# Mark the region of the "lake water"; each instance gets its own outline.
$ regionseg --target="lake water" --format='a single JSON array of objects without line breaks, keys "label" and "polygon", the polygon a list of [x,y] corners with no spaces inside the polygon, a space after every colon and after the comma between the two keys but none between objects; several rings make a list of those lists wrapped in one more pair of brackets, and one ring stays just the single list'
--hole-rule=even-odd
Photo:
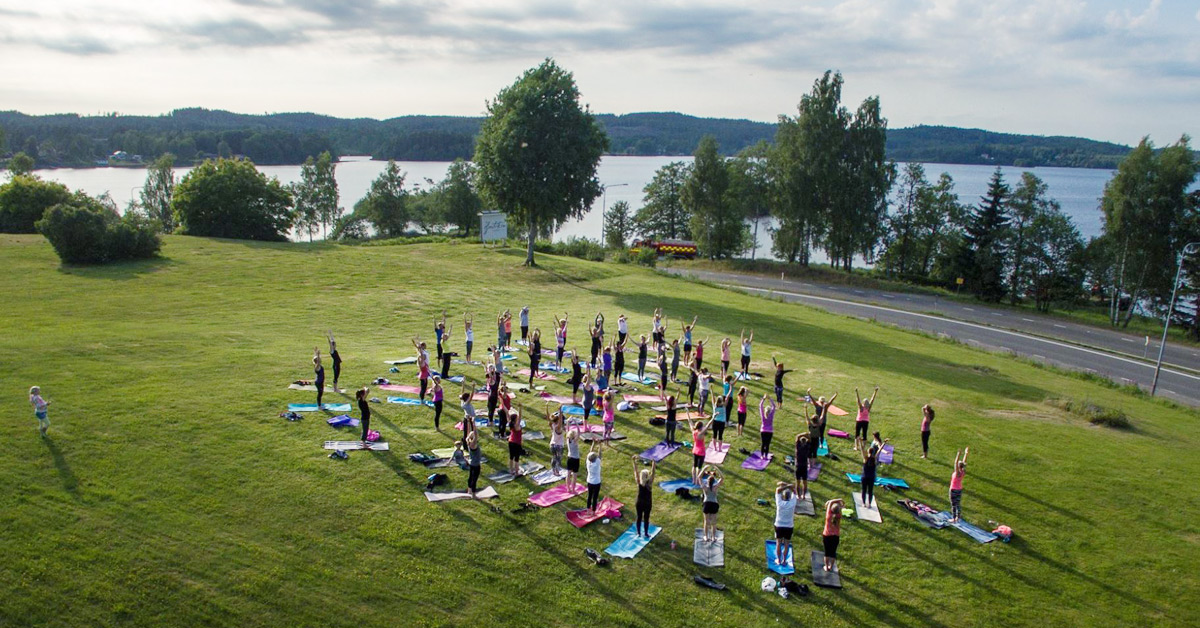
[{"label": "lake water", "polygon": [[[598,171],[600,181],[607,186],[607,196],[596,200],[592,210],[583,219],[566,223],[556,235],[556,240],[575,236],[599,239],[602,233],[602,206],[624,200],[635,210],[642,205],[643,188],[653,177],[658,168],[673,161],[691,162],[692,157],[605,156]],[[1114,171],[1095,169],[1002,167],[1005,180],[1014,187],[1025,170],[1033,172],[1049,186],[1049,193],[1073,220],[1085,238],[1100,235],[1103,218],[1099,208],[1099,200]],[[93,195],[108,192],[122,209],[139,191],[145,180],[145,170],[136,168],[40,169],[38,175]],[[348,211],[368,190],[372,180],[382,172],[387,163],[350,155],[337,164],[336,173],[342,204]],[[994,168],[989,166],[942,164],[925,164],[926,177],[933,182],[944,171],[954,178],[956,192],[963,203],[975,204],[984,193]],[[397,162],[405,174],[408,187],[426,188],[444,178],[450,162]],[[300,176],[300,166],[261,166],[260,171],[285,183],[297,181]],[[769,222],[764,220],[759,229],[758,256],[770,257]],[[179,168],[176,175],[182,177],[190,168]],[[827,261],[818,254],[814,261]]]}]

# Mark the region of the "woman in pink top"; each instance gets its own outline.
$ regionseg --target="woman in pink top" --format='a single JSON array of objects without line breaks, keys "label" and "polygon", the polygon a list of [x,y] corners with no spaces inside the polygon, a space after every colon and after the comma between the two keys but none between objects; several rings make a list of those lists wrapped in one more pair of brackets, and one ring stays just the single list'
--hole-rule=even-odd
[{"label": "woman in pink top", "polygon": [[512,475],[517,476],[521,475],[520,464],[520,458],[523,452],[523,433],[521,423],[521,416],[522,412],[518,409],[509,415],[509,428],[507,437],[509,454],[509,471]]},{"label": "woman in pink top", "polygon": [[433,376],[432,400],[435,413],[434,419],[435,429],[440,431],[440,417],[443,409],[444,401],[444,390],[442,386],[440,376]]},{"label": "woman in pink top", "polygon": [[611,447],[610,439],[612,434],[615,421],[615,414],[614,416],[615,406],[613,393],[610,389],[602,396],[603,400],[603,427],[604,425],[603,437],[604,441]]},{"label": "woman in pink top", "polygon": [[826,572],[836,570],[837,549],[840,541],[840,529],[841,513],[844,502],[841,498],[831,500],[826,503],[825,522],[822,536],[824,547],[823,567]]},{"label": "woman in pink top", "polygon": [[706,454],[706,448],[704,440],[704,436],[711,425],[712,419],[706,424],[703,420],[697,421],[692,421],[690,409],[687,413],[686,419],[692,434],[693,444],[693,459],[692,476],[693,484],[698,485]]},{"label": "woman in pink top", "polygon": [[931,424],[934,419],[935,411],[929,404],[925,404],[922,408],[923,417],[920,429],[923,452],[920,458],[927,458],[929,440],[931,432]]},{"label": "woman in pink top", "polygon": [[741,386],[737,394],[738,407],[737,412],[737,433],[739,437],[742,435],[747,413],[747,404],[748,390],[745,386]]},{"label": "woman in pink top", "polygon": [[859,439],[866,441],[869,437],[869,428],[870,412],[879,389],[876,385],[873,393],[869,399],[864,401],[856,387],[855,390],[858,410],[855,425],[856,430],[855,435],[855,450],[857,450]]},{"label": "woman in pink top", "polygon": [[728,375],[728,371],[730,359],[730,353],[731,339],[727,337],[722,340],[720,347],[721,351],[721,365],[722,363],[721,375],[723,380]]},{"label": "woman in pink top", "polygon": [[951,522],[956,523],[960,520],[961,512],[962,481],[965,474],[965,467],[967,456],[969,453],[969,446],[964,451],[956,452],[953,471],[950,483],[949,495],[951,503],[951,513],[952,517]]}]

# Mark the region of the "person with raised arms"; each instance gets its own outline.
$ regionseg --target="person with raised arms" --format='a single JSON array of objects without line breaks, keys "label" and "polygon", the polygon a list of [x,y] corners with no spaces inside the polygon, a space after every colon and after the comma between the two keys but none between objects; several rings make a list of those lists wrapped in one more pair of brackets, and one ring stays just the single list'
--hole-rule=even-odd
[{"label": "person with raised arms", "polygon": [[721,370],[722,379],[728,376],[728,372],[731,356],[730,352],[731,344],[731,339],[728,336],[721,341],[720,350],[721,355],[720,359],[722,367]]},{"label": "person with raised arms", "polygon": [[699,485],[701,471],[705,465],[706,447],[704,438],[706,433],[711,426],[712,420],[706,423],[703,420],[695,421],[691,418],[691,413],[689,409],[686,413],[686,418],[692,436],[693,444],[692,449],[693,457],[692,476],[693,484]]},{"label": "person with raised arms", "polygon": [[459,396],[460,402],[460,406],[463,411],[464,417],[462,421],[464,442],[469,433],[475,431],[476,427],[476,411],[472,403],[472,394],[467,388],[467,384],[464,378],[463,388]]},{"label": "person with raised arms", "polygon": [[680,340],[676,338],[671,341],[672,360],[671,361],[671,380],[675,382],[679,381],[677,376],[680,364],[681,355],[680,348]]},{"label": "person with raised arms", "polygon": [[718,396],[714,398],[712,406],[712,419],[713,445],[719,447],[724,444],[723,437],[728,418],[724,396]]},{"label": "person with raised arms", "polygon": [[724,405],[726,420],[731,421],[733,416],[734,389],[734,379],[730,376],[726,376],[722,381],[722,397],[724,400]]},{"label": "person with raised arms", "polygon": [[625,361],[625,352],[626,344],[623,339],[613,347],[614,365],[613,378],[617,385],[624,385],[620,383],[624,373]]},{"label": "person with raised arms", "polygon": [[770,447],[773,434],[773,426],[776,410],[775,401],[765,394],[760,402],[760,431],[761,443],[760,450],[762,457],[767,458],[770,453]]},{"label": "person with raised arms", "polygon": [[780,565],[786,565],[794,529],[795,511],[798,499],[793,487],[787,483],[780,481],[777,485],[775,496],[776,513],[774,523],[774,529],[776,545],[776,563]]},{"label": "person with raised arms", "polygon": [[809,470],[810,458],[814,457],[810,448],[812,445],[810,434],[806,432],[801,432],[797,434],[795,442],[795,487],[802,499],[807,493],[808,471]]},{"label": "person with raised arms", "polygon": [[702,368],[698,365],[690,367],[694,375],[699,388],[699,410],[703,413],[707,406],[710,394],[711,383],[713,379],[706,368]]},{"label": "person with raised arms", "polygon": [[682,331],[684,358],[685,362],[690,362],[691,354],[693,346],[692,345],[694,327],[699,317],[695,315],[690,325],[682,320],[680,322]]},{"label": "person with raised arms", "polygon": [[776,400],[780,406],[784,405],[784,385],[783,380],[785,374],[793,371],[793,369],[785,369],[783,363],[778,362],[773,355],[772,360],[775,367],[774,380],[774,389]]},{"label": "person with raised arms", "polygon": [[610,441],[615,423],[615,407],[614,394],[612,390],[607,390],[603,396],[602,418],[603,424],[603,439],[606,444],[611,447],[613,446]]},{"label": "person with raised arms", "polygon": [[925,459],[928,455],[928,448],[931,431],[931,425],[935,416],[935,411],[929,404],[925,404],[922,408],[922,420],[920,428],[922,447],[923,452],[921,458]]},{"label": "person with raised arms", "polygon": [[699,481],[703,496],[702,510],[704,518],[704,541],[713,542],[717,540],[717,530],[719,506],[718,489],[723,482],[723,475],[715,466],[706,465],[700,474]]},{"label": "person with raised arms", "polygon": [[837,549],[840,542],[840,526],[844,501],[840,498],[829,500],[826,504],[824,525],[822,537],[824,548],[824,561],[823,568],[825,572],[836,570]]},{"label": "person with raised arms", "polygon": [[808,406],[804,405],[804,414],[808,430],[809,444],[809,464],[816,464],[816,460],[822,439],[823,429],[820,416],[815,414],[810,416],[808,410]]},{"label": "person with raised arms", "polygon": [[612,347],[611,344],[604,347],[601,360],[600,374],[607,378],[611,376],[613,368],[613,356]]},{"label": "person with raised arms", "polygon": [[428,387],[428,382],[430,375],[429,357],[425,343],[414,337],[411,342],[418,353],[417,360],[419,384],[419,398],[423,403]]},{"label": "person with raised arms", "polygon": [[502,381],[499,386],[497,415],[498,419],[497,423],[499,428],[497,436],[500,438],[507,438],[508,434],[507,427],[510,425],[511,417],[514,413],[512,405],[512,396],[508,393],[507,384]]},{"label": "person with raised arms", "polygon": [[572,388],[572,403],[577,398],[579,389],[584,381],[584,371],[577,350],[572,350],[571,355],[571,376],[569,382]]},{"label": "person with raised arms", "polygon": [[591,340],[591,348],[589,365],[593,367],[597,367],[597,363],[603,342],[603,331],[602,329],[603,319],[602,315],[598,313],[594,324],[590,327],[589,332]]},{"label": "person with raised arms", "polygon": [[529,339],[528,353],[530,362],[529,371],[529,385],[532,389],[534,378],[538,375],[541,356],[541,348],[540,329],[534,329]]},{"label": "person with raised arms", "polygon": [[667,395],[668,374],[667,359],[665,349],[665,344],[660,344],[657,357],[657,363],[660,373],[660,379],[657,386],[660,400],[665,400]]},{"label": "person with raised arms", "polygon": [[505,323],[508,316],[508,310],[504,310],[499,312],[496,318],[497,334],[497,341],[496,345],[498,350],[505,350],[507,346],[505,332]]},{"label": "person with raised arms", "polygon": [[694,350],[694,362],[697,368],[702,367],[704,354],[704,350],[708,342],[707,336],[704,340],[697,341]]},{"label": "person with raised arms", "polygon": [[[487,419],[489,424],[493,424],[495,419],[499,396],[501,378],[500,373],[496,367],[490,366],[485,370],[485,388],[487,395]],[[466,380],[464,379],[464,385]]]},{"label": "person with raised arms", "polygon": [[599,441],[592,441],[590,446],[586,464],[587,476],[587,509],[594,515],[599,502],[599,497],[602,484],[602,452],[598,450]]},{"label": "person with raised arms", "polygon": [[507,438],[509,458],[509,472],[514,476],[521,476],[520,461],[523,451],[523,429],[521,424],[523,411],[520,405],[518,408],[510,413],[508,417],[509,418]]},{"label": "person with raised arms", "polygon": [[314,355],[312,359],[317,397],[317,407],[319,411],[323,406],[322,402],[324,390],[325,372],[322,362],[319,347],[314,347]]},{"label": "person with raised arms", "polygon": [[652,319],[652,337],[657,343],[661,340],[665,340],[665,325],[663,322],[663,317],[661,308],[655,308]]},{"label": "person with raised arms", "polygon": [[748,390],[746,386],[741,386],[737,394],[737,436],[742,436],[747,416],[747,408]]},{"label": "person with raised arms", "polygon": [[504,326],[504,340],[503,347],[513,347],[512,340],[512,316],[510,311],[506,309],[505,311]]},{"label": "person with raised arms", "polygon": [[963,451],[957,451],[955,457],[953,470],[950,483],[949,494],[951,505],[951,523],[959,523],[961,516],[961,500],[963,489],[963,480],[965,473],[967,456],[969,455],[969,446]]},{"label": "person with raised arms", "polygon": [[[526,305],[522,307],[518,314],[521,331],[521,340],[526,342],[530,326],[530,307]],[[508,335],[507,338],[510,345],[511,343],[511,314],[508,317],[507,326]]]},{"label": "person with raised arms", "polygon": [[464,358],[467,363],[471,362],[474,340],[473,314],[465,312],[463,317],[464,321],[465,354]]},{"label": "person with raised arms", "polygon": [[444,397],[444,391],[441,382],[441,378],[435,375],[432,379],[433,381],[433,387],[431,393],[431,397],[435,413],[434,420],[435,430],[440,431],[440,417],[443,411]]},{"label": "person with raised arms", "polygon": [[820,429],[818,444],[825,440],[825,433],[827,425],[828,408],[832,406],[839,393],[834,393],[828,401],[822,396],[818,398],[814,398],[811,394],[811,388],[807,388],[805,397],[814,406],[814,414]]},{"label": "person with raised arms", "polygon": [[566,433],[566,447],[567,453],[566,468],[567,474],[565,483],[568,491],[573,492],[577,483],[577,475],[580,468],[579,429],[575,427],[570,427]]},{"label": "person with raised arms", "polygon": [[441,362],[444,352],[444,348],[443,344],[447,330],[446,323],[447,314],[444,309],[440,319],[434,317],[434,329],[437,354],[437,360]]},{"label": "person with raised arms", "polygon": [[871,508],[874,501],[873,492],[876,479],[878,450],[867,446],[866,441],[860,438],[855,439],[855,449],[860,451],[863,461],[861,475],[861,498],[863,505],[867,508]]},{"label": "person with raised arms", "polygon": [[567,326],[569,314],[565,313],[561,320],[554,316],[555,326],[556,352],[556,367],[561,370],[567,336]]},{"label": "person with raised arms", "polygon": [[336,342],[332,333],[332,330],[328,330],[327,336],[329,345],[329,354],[332,362],[333,372],[333,388],[335,392],[340,392],[339,383],[342,359],[337,349]]},{"label": "person with raised arms", "polygon": [[565,442],[565,433],[564,420],[561,411],[561,405],[559,411],[552,413],[550,411],[550,405],[547,401],[546,408],[546,418],[550,427],[550,438],[551,470],[554,475],[559,474],[562,467],[562,458]]},{"label": "person with raised arms", "polygon": [[649,520],[652,507],[652,489],[654,478],[656,474],[656,462],[652,461],[649,469],[638,469],[639,455],[633,454],[632,461],[635,481],[637,488],[637,498],[635,504],[636,516],[635,529],[638,536],[650,537],[650,525]]},{"label": "person with raised arms", "polygon": [[861,396],[857,388],[855,388],[857,411],[855,426],[855,432],[856,450],[858,447],[857,443],[860,439],[864,441],[868,438],[869,430],[870,413],[879,390],[878,386],[876,386],[870,398],[865,401]]},{"label": "person with raised arms", "polygon": [[457,353],[449,350],[446,347],[451,336],[451,329],[445,328],[442,334],[442,346],[439,351],[439,357],[441,362],[440,377],[449,379],[450,375],[450,367],[452,358],[458,355]]},{"label": "person with raised arms", "polygon": [[[463,441],[466,447],[468,456],[468,492],[473,499],[476,495],[478,479],[480,475],[482,458],[479,443],[478,432],[473,429],[465,436]],[[467,423],[468,419],[464,419],[464,426]],[[471,424],[473,425],[473,419],[469,419]]]},{"label": "person with raised arms", "polygon": [[628,321],[624,314],[618,316],[618,335],[616,343],[623,343],[628,335]]},{"label": "person with raised arms", "polygon": [[741,370],[748,378],[749,374],[749,367],[751,359],[751,349],[755,331],[751,330],[749,337],[745,336],[745,330],[743,329],[740,342],[741,346]]}]

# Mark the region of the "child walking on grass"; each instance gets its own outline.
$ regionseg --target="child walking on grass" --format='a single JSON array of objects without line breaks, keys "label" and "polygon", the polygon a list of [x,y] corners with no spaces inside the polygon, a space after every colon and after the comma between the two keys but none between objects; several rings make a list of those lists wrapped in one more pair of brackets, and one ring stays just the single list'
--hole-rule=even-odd
[{"label": "child walking on grass", "polygon": [[40,434],[45,437],[50,424],[48,417],[48,406],[50,402],[42,397],[40,387],[35,385],[31,387],[29,392],[30,398],[30,402],[34,409],[37,420],[38,418]]}]

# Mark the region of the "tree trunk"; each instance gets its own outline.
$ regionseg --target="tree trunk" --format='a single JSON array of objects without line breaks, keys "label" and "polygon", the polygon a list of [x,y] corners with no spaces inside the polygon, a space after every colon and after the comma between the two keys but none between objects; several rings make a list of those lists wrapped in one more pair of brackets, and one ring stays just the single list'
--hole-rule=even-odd
[{"label": "tree trunk", "polygon": [[531,216],[528,226],[527,257],[525,263],[526,266],[532,267],[536,266],[534,258],[534,248],[537,232],[535,220]]}]

